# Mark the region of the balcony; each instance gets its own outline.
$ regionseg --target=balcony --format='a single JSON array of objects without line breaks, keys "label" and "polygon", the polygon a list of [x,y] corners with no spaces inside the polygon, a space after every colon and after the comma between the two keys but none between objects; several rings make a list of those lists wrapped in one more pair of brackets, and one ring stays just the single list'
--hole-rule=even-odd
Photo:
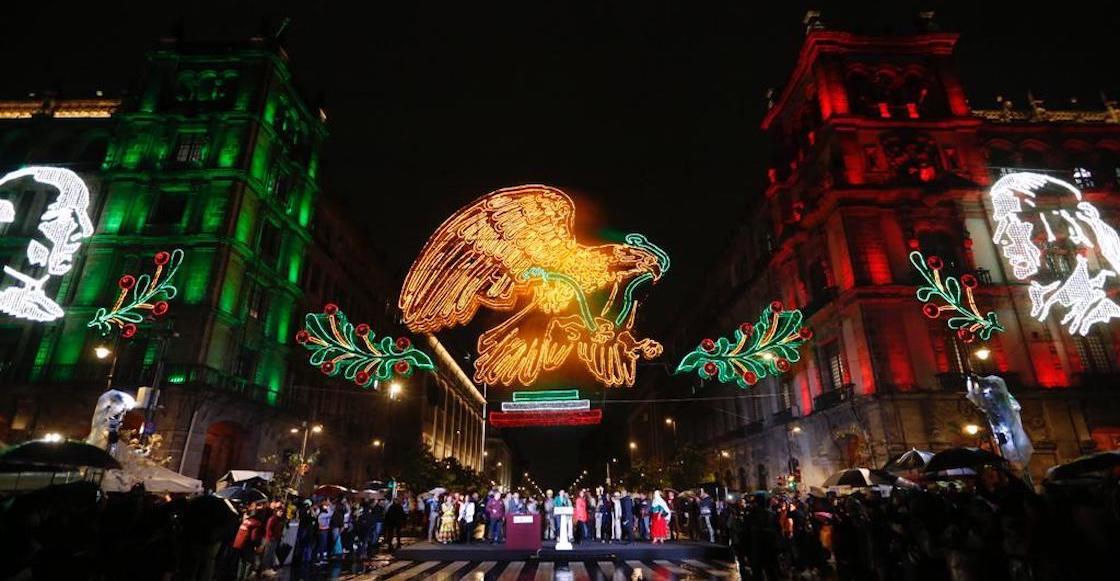
[{"label": "balcony", "polygon": [[824,392],[814,398],[814,411],[821,411],[835,407],[845,402],[852,400],[854,393],[854,384],[845,384],[839,388]]}]

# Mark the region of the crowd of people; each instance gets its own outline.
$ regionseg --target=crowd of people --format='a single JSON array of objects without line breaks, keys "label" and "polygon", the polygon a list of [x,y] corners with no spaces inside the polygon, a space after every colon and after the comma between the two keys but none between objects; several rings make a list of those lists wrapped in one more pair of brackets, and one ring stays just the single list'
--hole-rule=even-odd
[{"label": "crowd of people", "polygon": [[540,497],[530,495],[523,498],[519,492],[504,492],[495,489],[481,495],[476,492],[446,492],[428,499],[424,508],[428,518],[428,541],[443,543],[466,543],[485,542],[496,544],[505,542],[505,516],[512,514],[539,514],[542,519],[542,539],[557,540],[561,533],[561,522],[555,507],[569,507],[573,508],[571,541],[578,543],[597,542],[606,543],[640,541],[659,543],[678,538],[682,531],[688,530],[690,538],[706,538],[710,542],[716,542],[715,517],[724,500],[716,500],[706,492],[679,496],[673,491],[630,492],[623,488],[609,492],[602,486],[593,491],[584,489],[572,495],[563,490],[555,493],[549,489]]}]

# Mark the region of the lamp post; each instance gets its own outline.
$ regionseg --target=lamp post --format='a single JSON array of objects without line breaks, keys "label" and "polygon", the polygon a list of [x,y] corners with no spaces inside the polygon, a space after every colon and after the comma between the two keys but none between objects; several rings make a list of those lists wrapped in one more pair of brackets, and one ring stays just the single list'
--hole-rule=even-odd
[{"label": "lamp post", "polygon": [[291,433],[296,434],[302,430],[302,441],[299,460],[300,464],[296,472],[293,484],[293,488],[298,492],[301,484],[303,467],[306,463],[307,446],[310,433],[322,433],[323,427],[317,424],[312,426],[305,421],[303,421],[300,428],[292,428]]},{"label": "lamp post", "polygon": [[112,355],[110,367],[106,383],[106,390],[111,389],[118,359],[118,354],[119,340],[115,338],[112,347],[107,343],[98,344],[94,349],[94,354],[98,360],[103,360]]},{"label": "lamp post", "polygon": [[678,446],[677,429],[677,423],[675,419],[671,417],[666,417],[665,420],[666,425],[670,427],[672,431],[673,437],[673,450],[675,454]]}]

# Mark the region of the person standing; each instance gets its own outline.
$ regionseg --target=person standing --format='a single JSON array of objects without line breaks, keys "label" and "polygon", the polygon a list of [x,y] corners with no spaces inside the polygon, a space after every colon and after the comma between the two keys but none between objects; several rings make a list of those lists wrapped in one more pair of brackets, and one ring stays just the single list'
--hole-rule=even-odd
[{"label": "person standing", "polygon": [[714,502],[711,496],[705,490],[701,490],[698,502],[698,510],[701,526],[706,527],[709,543],[715,543],[715,534],[712,522],[712,518],[714,510]]},{"label": "person standing", "polygon": [[390,552],[394,551],[393,543],[394,537],[396,540],[396,548],[400,548],[402,529],[406,521],[406,515],[400,501],[394,498],[386,511],[385,517],[386,541],[387,546]]},{"label": "person standing", "polygon": [[368,542],[372,555],[376,555],[380,549],[380,541],[384,526],[386,509],[384,500],[376,500],[370,509],[372,522],[372,527],[369,533],[370,537]]},{"label": "person standing", "polygon": [[643,541],[650,541],[650,530],[651,518],[650,513],[651,505],[650,500],[645,493],[639,493],[638,510],[639,538]]},{"label": "person standing", "polygon": [[237,572],[237,581],[245,581],[253,574],[259,563],[259,551],[264,527],[257,515],[253,504],[245,514],[231,546],[239,556]]},{"label": "person standing", "polygon": [[666,501],[663,499],[659,490],[653,491],[653,499],[650,510],[651,514],[651,537],[654,544],[663,544],[669,537],[669,522],[672,517],[672,514]]},{"label": "person standing", "polygon": [[621,496],[619,492],[615,491],[612,496],[611,501],[611,510],[610,514],[611,528],[611,539],[615,542],[620,542],[622,538],[621,533],[622,529],[621,522]]},{"label": "person standing", "polygon": [[451,494],[445,494],[441,509],[440,524],[437,536],[438,543],[446,544],[452,542],[457,536],[457,510],[456,505]]},{"label": "person standing", "polygon": [[578,532],[578,544],[582,544],[587,538],[589,534],[588,520],[587,495],[586,490],[580,491],[574,502],[574,510],[573,519],[576,524],[576,528]]},{"label": "person standing", "polygon": [[554,512],[555,503],[552,489],[546,490],[546,497],[544,503],[544,510],[546,522],[545,539],[550,540],[555,539],[558,525],[555,521]]},{"label": "person standing", "polygon": [[276,575],[276,569],[282,564],[277,561],[277,550],[287,524],[287,520],[285,516],[285,510],[281,507],[277,507],[270,516],[265,526],[263,558],[261,568],[261,575],[272,577]]},{"label": "person standing", "polygon": [[428,525],[428,542],[434,542],[439,528],[440,518],[440,498],[434,494],[426,501],[426,506],[428,513],[429,524]]},{"label": "person standing", "polygon": [[316,560],[320,562],[324,562],[329,558],[331,549],[331,521],[333,514],[333,508],[329,500],[323,499],[317,518],[318,534],[318,541],[316,547]]},{"label": "person standing", "polygon": [[634,514],[634,499],[624,487],[621,491],[621,497],[619,501],[621,512],[620,524],[622,529],[622,539],[628,543],[633,540]]},{"label": "person standing", "polygon": [[459,509],[458,519],[460,530],[460,542],[464,544],[472,543],[473,527],[475,515],[475,504],[471,496],[466,496]]},{"label": "person standing", "polygon": [[497,544],[503,542],[503,529],[505,513],[505,504],[501,499],[499,491],[493,490],[486,504],[486,510],[489,527],[489,540],[490,544]]},{"label": "person standing", "polygon": [[597,527],[600,532],[599,538],[600,542],[609,542],[612,538],[611,532],[612,524],[612,499],[610,493],[606,491],[603,487],[599,487],[598,492],[599,500],[598,504]]},{"label": "person standing", "polygon": [[[573,540],[573,532],[570,527],[571,519],[565,519],[569,524],[568,528],[561,525],[565,522],[556,514],[557,521],[556,528],[556,537],[558,541],[563,540],[570,542]],[[557,497],[554,502],[555,507],[572,507],[572,503],[566,491],[560,490]]]}]

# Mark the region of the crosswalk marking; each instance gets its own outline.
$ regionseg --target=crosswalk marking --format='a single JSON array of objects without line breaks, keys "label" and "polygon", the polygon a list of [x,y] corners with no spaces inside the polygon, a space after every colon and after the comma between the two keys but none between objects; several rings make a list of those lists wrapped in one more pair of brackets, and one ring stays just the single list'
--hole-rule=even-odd
[{"label": "crosswalk marking", "polygon": [[520,573],[524,566],[524,561],[517,561],[509,564],[509,565],[498,578],[498,581],[516,581]]},{"label": "crosswalk marking", "polygon": [[535,577],[535,581],[552,581],[553,577],[553,563],[549,562],[542,562],[538,567]]},{"label": "crosswalk marking", "polygon": [[667,560],[655,560],[654,564],[658,565],[664,568],[669,571],[673,574],[678,576],[690,574],[688,571],[678,566]]},{"label": "crosswalk marking", "polygon": [[634,571],[640,571],[643,579],[650,580],[655,579],[655,572],[639,560],[628,560],[624,562]]},{"label": "crosswalk marking", "polygon": [[485,574],[496,565],[496,561],[487,561],[480,564],[461,579],[481,580],[485,578]]},{"label": "crosswalk marking", "polygon": [[590,577],[586,568],[582,562],[571,562],[569,567],[573,575],[573,581],[590,581]]},{"label": "crosswalk marking", "polygon": [[391,563],[383,567],[381,567],[372,572],[378,576],[382,576],[400,568],[413,564],[413,562],[405,560],[406,561],[399,561]]},{"label": "crosswalk marking", "polygon": [[442,581],[445,580],[454,579],[453,575],[463,567],[469,563],[469,561],[455,561],[450,563],[446,566],[432,573],[435,575],[434,579]]},{"label": "crosswalk marking", "polygon": [[440,561],[427,561],[419,564],[414,567],[404,570],[398,574],[388,579],[388,581],[403,581],[419,574],[441,563]]},{"label": "crosswalk marking", "polygon": [[718,567],[712,567],[707,563],[693,559],[685,559],[683,562],[700,570],[711,576],[724,577],[730,577],[731,573],[727,567],[720,568]]},{"label": "crosswalk marking", "polygon": [[615,568],[614,562],[604,561],[599,561],[597,564],[600,570],[603,572],[606,579],[614,581],[621,581],[624,579],[624,575],[622,571]]}]

